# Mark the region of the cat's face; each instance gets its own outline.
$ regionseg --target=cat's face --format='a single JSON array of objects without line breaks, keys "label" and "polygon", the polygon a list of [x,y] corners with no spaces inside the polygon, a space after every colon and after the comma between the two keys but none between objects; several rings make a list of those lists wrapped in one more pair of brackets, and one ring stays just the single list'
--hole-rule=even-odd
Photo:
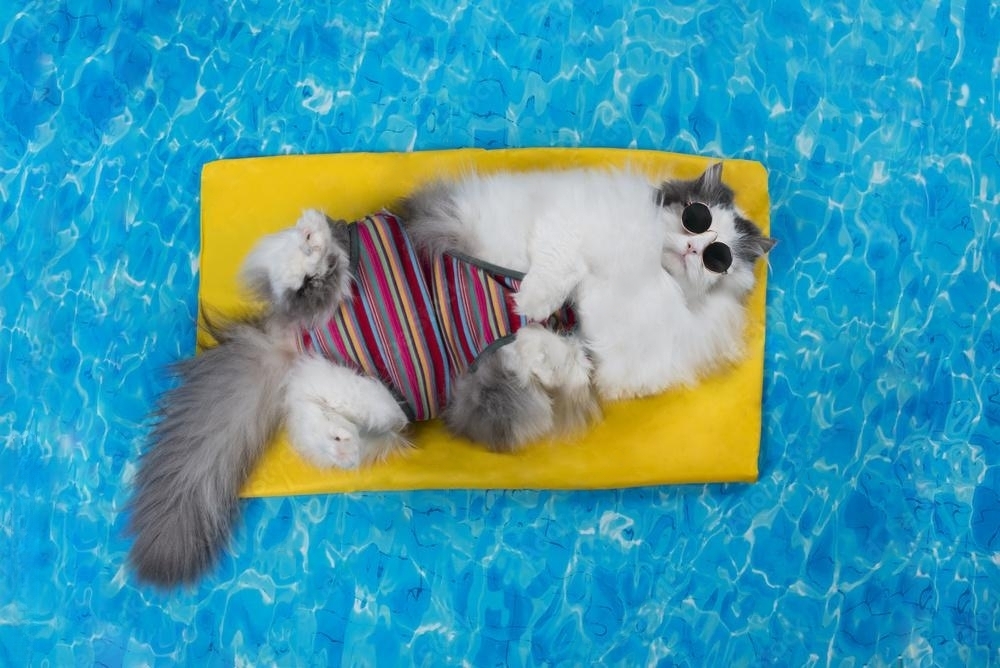
[{"label": "cat's face", "polygon": [[774,244],[774,240],[763,237],[759,228],[740,214],[734,207],[732,190],[721,181],[722,163],[715,163],[694,181],[666,181],[657,192],[657,200],[662,208],[666,234],[662,251],[662,266],[680,283],[689,299],[699,299],[712,292],[723,291],[741,298],[754,286],[753,268],[756,260],[768,252]]}]

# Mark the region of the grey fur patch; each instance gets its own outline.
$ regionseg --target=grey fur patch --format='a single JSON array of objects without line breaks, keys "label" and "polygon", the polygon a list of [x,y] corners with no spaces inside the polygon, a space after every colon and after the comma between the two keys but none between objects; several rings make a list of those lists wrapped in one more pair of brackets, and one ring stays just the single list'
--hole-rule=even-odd
[{"label": "grey fur patch", "polygon": [[684,204],[697,201],[707,204],[732,207],[734,202],[734,192],[721,180],[723,163],[719,162],[710,166],[698,178],[691,180],[672,180],[663,182],[657,192],[656,201],[662,206],[669,206],[675,204]]},{"label": "grey fur patch", "polygon": [[733,252],[745,262],[752,264],[760,257],[768,253],[775,244],[776,240],[764,236],[759,227],[751,221],[738,215],[735,220],[735,227],[740,237],[739,243],[733,245]]},{"label": "grey fur patch", "polygon": [[416,248],[427,257],[433,258],[450,251],[455,252],[467,253],[469,249],[465,248],[463,224],[458,213],[453,193],[454,184],[443,181],[436,181],[422,187],[400,202],[396,207],[400,214],[400,218]]},{"label": "grey fur patch", "polygon": [[454,383],[451,401],[443,415],[446,425],[453,433],[484,445],[493,452],[511,452],[528,443],[550,434],[554,426],[554,417],[551,399],[540,385],[524,382],[504,364],[504,349],[500,348],[479,358],[475,370],[458,377]]},{"label": "grey fur patch", "polygon": [[165,587],[192,582],[210,568],[229,539],[238,509],[238,494],[250,471],[282,422],[282,401],[286,376],[293,358],[292,352],[284,349],[267,335],[260,321],[247,321],[223,326],[209,325],[219,345],[174,367],[181,383],[161,398],[149,448],[141,460],[130,505],[129,531],[135,538],[128,558],[140,579]]},{"label": "grey fur patch", "polygon": [[324,264],[325,270],[321,274],[305,276],[302,284],[297,290],[288,290],[277,298],[271,306],[272,315],[285,321],[310,323],[329,316],[345,298],[349,289],[351,235],[350,226],[345,222],[328,219],[336,246],[328,251]]},{"label": "grey fur patch", "polygon": [[242,283],[259,301],[270,302],[272,296],[271,294],[270,279],[266,273],[254,271],[243,270],[240,275],[240,279]]},{"label": "grey fur patch", "polygon": [[350,250],[351,240],[350,223],[342,219],[334,219],[327,217],[327,221],[330,226],[333,239],[343,250]]}]

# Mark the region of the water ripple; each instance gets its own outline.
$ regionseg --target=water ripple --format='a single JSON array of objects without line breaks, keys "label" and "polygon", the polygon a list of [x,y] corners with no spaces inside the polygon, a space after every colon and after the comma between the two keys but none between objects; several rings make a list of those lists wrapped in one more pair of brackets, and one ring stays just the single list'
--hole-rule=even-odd
[{"label": "water ripple", "polygon": [[[0,11],[0,277],[0,471],[0,665],[376,664],[631,665],[985,665],[997,661],[1000,632],[1000,336],[1000,232],[995,224],[1000,188],[999,15],[986,3],[702,3],[430,3],[342,3],[330,7],[274,2],[115,4],[85,12],[29,1]],[[193,590],[165,594],[138,587],[125,567],[124,509],[154,398],[170,384],[163,367],[192,353],[199,245],[198,194],[201,165],[213,159],[291,153],[540,145],[639,147],[756,159],[769,167],[773,234],[782,240],[772,254],[760,483],[592,492],[424,492],[253,500],[229,556]]]}]

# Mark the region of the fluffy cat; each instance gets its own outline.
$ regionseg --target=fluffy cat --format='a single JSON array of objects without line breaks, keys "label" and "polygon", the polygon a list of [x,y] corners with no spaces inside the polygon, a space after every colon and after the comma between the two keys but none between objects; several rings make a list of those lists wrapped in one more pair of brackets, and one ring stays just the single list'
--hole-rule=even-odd
[{"label": "fluffy cat", "polygon": [[[754,284],[753,266],[775,243],[736,209],[719,162],[693,181],[669,180],[658,186],[630,171],[580,170],[472,175],[428,185],[399,204],[400,221],[422,271],[439,271],[441,262],[457,258],[511,279],[513,333],[491,343],[467,368],[460,364],[444,375],[443,418],[451,431],[502,452],[558,432],[582,428],[599,414],[598,401],[650,395],[686,383],[742,356],[747,296]],[[143,458],[136,478],[130,529],[136,538],[129,557],[140,578],[165,586],[192,581],[208,568],[231,534],[240,488],[273,434],[284,425],[295,448],[316,465],[353,468],[374,462],[407,445],[404,429],[418,409],[390,382],[320,355],[317,340],[365,295],[358,259],[357,229],[307,210],[295,226],[264,238],[245,260],[242,279],[268,306],[261,316],[210,327],[219,345],[178,366],[179,385],[162,397],[149,451]],[[576,326],[553,329],[545,324],[569,309]]]}]

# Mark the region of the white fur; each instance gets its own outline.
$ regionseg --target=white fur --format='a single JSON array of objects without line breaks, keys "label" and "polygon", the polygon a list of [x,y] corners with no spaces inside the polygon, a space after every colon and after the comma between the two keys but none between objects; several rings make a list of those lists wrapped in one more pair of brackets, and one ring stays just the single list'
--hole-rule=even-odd
[{"label": "white fur", "polygon": [[744,295],[753,284],[752,268],[737,260],[724,278],[705,269],[700,254],[711,241],[732,242],[736,235],[733,212],[712,206],[713,224],[707,233],[692,236],[682,228],[679,210],[659,206],[653,197],[654,187],[646,177],[626,171],[574,170],[559,172],[506,173],[466,177],[452,192],[470,255],[527,273],[516,299],[521,314],[541,320],[571,297],[579,309],[582,336],[595,361],[594,381],[600,394],[609,400],[653,394],[679,384],[690,384],[718,365],[741,357],[745,322]]},{"label": "white fur", "polygon": [[290,373],[285,397],[287,430],[291,443],[304,458],[318,466],[351,469],[382,459],[389,453],[407,445],[400,433],[407,423],[406,416],[389,391],[377,380],[360,375],[349,369],[334,365],[324,358],[305,354],[297,362]]},{"label": "white fur", "polygon": [[[242,264],[241,275],[243,282],[257,289],[267,300],[279,301],[287,290],[297,290],[302,284],[305,276],[321,273],[327,268],[320,264],[326,261],[328,249],[336,248],[330,228],[323,213],[315,209],[305,210],[294,226],[263,237],[253,248]],[[346,264],[346,254],[342,252],[343,258]],[[266,286],[267,291],[260,289]]]}]

